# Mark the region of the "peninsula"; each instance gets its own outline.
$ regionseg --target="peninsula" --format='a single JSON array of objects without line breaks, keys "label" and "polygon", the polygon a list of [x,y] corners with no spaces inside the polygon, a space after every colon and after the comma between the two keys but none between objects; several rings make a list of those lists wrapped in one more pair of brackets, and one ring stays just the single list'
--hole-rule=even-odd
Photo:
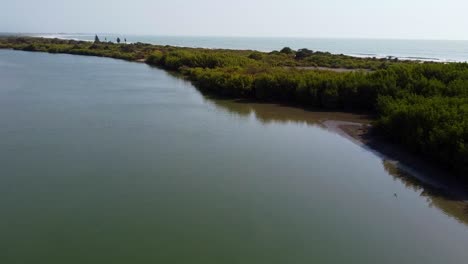
[{"label": "peninsula", "polygon": [[94,42],[26,37],[0,37],[0,48],[41,52],[74,54],[107,57],[142,62],[178,73],[190,80],[202,91],[233,98],[246,98],[254,100],[291,103],[298,106],[329,110],[356,111],[366,111],[375,115],[374,132],[418,155],[451,171],[460,179],[468,181],[468,63],[444,63],[413,61],[403,61],[393,58],[358,58],[302,49],[296,51],[288,48],[268,53],[248,50],[203,49],[153,45],[141,43],[127,44],[96,41]]}]

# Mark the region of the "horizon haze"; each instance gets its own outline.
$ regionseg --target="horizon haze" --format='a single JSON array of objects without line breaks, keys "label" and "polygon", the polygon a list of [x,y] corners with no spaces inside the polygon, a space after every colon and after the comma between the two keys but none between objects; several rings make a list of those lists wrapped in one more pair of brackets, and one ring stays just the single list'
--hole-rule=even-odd
[{"label": "horizon haze", "polygon": [[31,33],[97,33],[102,32],[116,34],[187,36],[278,37],[319,38],[349,38],[394,39],[468,40],[468,35],[465,30],[468,26],[468,17],[464,14],[468,7],[468,3],[461,0],[448,0],[443,2],[432,0],[427,1],[419,0],[408,1],[396,0],[391,2],[362,0],[347,1],[343,0],[320,1],[292,0],[286,2],[278,0],[258,0],[254,1],[240,0],[235,3],[225,0],[217,1],[213,0],[187,1],[182,0],[166,1],[136,0],[130,3],[122,0],[103,0],[98,2],[87,0],[76,2],[53,0],[45,0],[40,2],[28,0],[20,0],[5,3],[0,21],[0,32]]}]

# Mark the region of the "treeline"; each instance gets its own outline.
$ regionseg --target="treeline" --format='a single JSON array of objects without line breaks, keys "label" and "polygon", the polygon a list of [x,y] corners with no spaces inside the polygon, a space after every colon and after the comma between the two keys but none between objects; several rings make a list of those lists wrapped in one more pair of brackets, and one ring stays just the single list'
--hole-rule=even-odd
[{"label": "treeline", "polygon": [[468,169],[468,97],[449,97],[437,96],[425,97],[418,95],[409,95],[408,97],[397,99],[387,96],[379,97],[377,106],[379,111],[380,117],[377,122],[377,129],[388,138],[405,146],[412,151],[423,154],[428,158],[451,169],[458,171],[466,180]]},{"label": "treeline", "polygon": [[[452,63],[448,64],[410,61],[400,61],[392,59],[366,59],[313,51],[306,49],[295,51],[288,48],[268,53],[247,50],[243,51],[183,48],[142,44],[120,44],[96,43],[28,38],[0,38],[0,47],[26,50],[101,56],[133,60],[145,60],[149,64],[180,73],[187,77],[201,90],[231,97],[244,97],[260,100],[289,102],[301,105],[327,109],[340,109],[348,111],[365,110],[375,113],[377,117],[376,126],[377,132],[415,152],[454,171],[462,178],[468,181],[468,63]],[[336,68],[356,69],[352,71],[342,72]]]},{"label": "treeline", "polygon": [[132,61],[135,60],[145,59],[154,49],[151,45],[142,43],[128,44],[116,44],[109,42],[99,42],[95,43],[83,41],[54,39],[38,38],[24,37],[4,37],[0,39],[0,48],[7,48],[19,50],[30,51],[56,53],[61,53],[83,55],[92,56],[107,57]]},{"label": "treeline", "polygon": [[[165,53],[170,52],[174,52],[173,57],[179,57],[185,59],[184,64],[189,64],[191,60],[201,56],[211,57],[213,59],[225,62],[228,60],[243,60],[243,65],[255,62],[273,67],[321,67],[355,69],[366,69],[373,70],[385,68],[392,64],[411,63],[410,61],[401,61],[382,58],[359,58],[343,55],[336,55],[326,52],[312,51],[307,49],[293,50],[286,47],[280,51],[273,51],[268,53],[248,50],[232,50],[188,48],[154,45],[139,43],[135,43],[129,44],[123,43],[101,42],[100,40],[92,42],[69,40],[26,37],[0,37],[0,48],[9,48],[21,50],[35,51],[55,53],[65,53],[116,58],[128,60],[135,60],[146,59],[152,52],[159,51]],[[197,56],[193,56],[196,52]]]},{"label": "treeline", "polygon": [[164,67],[164,68],[176,71],[183,67],[187,68],[208,68],[212,69],[217,68],[221,68],[237,66],[242,67],[249,65],[260,65],[257,61],[250,58],[245,54],[229,51],[206,50],[188,49],[180,49],[169,48],[167,49],[163,49],[153,52],[146,61],[147,63]]}]

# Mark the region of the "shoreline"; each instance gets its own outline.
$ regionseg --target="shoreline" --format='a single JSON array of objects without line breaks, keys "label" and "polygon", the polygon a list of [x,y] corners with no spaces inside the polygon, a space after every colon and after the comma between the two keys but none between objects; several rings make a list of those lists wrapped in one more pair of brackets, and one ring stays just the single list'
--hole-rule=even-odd
[{"label": "shoreline", "polygon": [[[380,59],[397,59],[403,61],[427,62],[444,63],[463,63],[468,62],[468,59],[452,59],[433,57],[423,57],[416,55],[404,55],[382,54],[351,53],[345,52],[333,52],[320,49],[320,51],[329,52],[333,55],[344,55],[356,58],[365,58],[369,59],[373,58]],[[70,37],[65,36],[75,36],[71,34],[42,34],[38,35],[24,35],[30,37],[37,37],[50,39],[71,40],[78,41],[93,42],[93,40],[82,39]],[[214,48],[199,46],[200,47],[192,46],[177,45],[167,44],[160,44],[160,45],[168,45],[180,48],[192,48],[213,49],[217,49],[219,48]],[[255,50],[253,49],[229,48],[225,48],[228,50]],[[76,36],[81,35],[86,36],[94,36],[94,34],[77,34]],[[132,42],[127,42],[127,44],[134,44],[140,41],[134,41]],[[262,52],[270,52],[274,50],[262,50]],[[117,36],[119,34],[108,34],[113,36]],[[149,43],[148,44],[154,45],[159,45],[159,44]],[[158,37],[169,37],[167,36],[155,36]],[[176,36],[183,38],[187,36]],[[329,39],[327,38],[317,38],[320,39]],[[301,39],[308,39],[306,38],[298,38]]]},{"label": "shoreline", "polygon": [[425,185],[431,188],[433,192],[436,192],[452,199],[459,200],[468,204],[468,183],[462,182],[454,178],[452,174],[412,153],[406,150],[397,144],[386,141],[373,133],[371,123],[363,123],[338,120],[325,120],[322,123],[325,128],[346,138],[361,147],[373,153],[386,162],[393,164],[396,168],[404,173],[409,177],[413,177]]},{"label": "shoreline", "polygon": [[[454,210],[458,216],[457,220],[468,225],[468,186],[453,179],[452,175],[401,148],[382,139],[370,133],[372,120],[375,120],[371,113],[336,111],[305,107],[297,104],[291,104],[259,101],[246,99],[224,98],[226,100],[209,100],[216,104],[227,105],[231,103],[244,103],[244,108],[240,113],[249,113],[253,110],[260,122],[304,122],[308,124],[318,125],[344,137],[366,150],[371,152],[382,160],[383,165],[389,176],[402,182],[406,185],[421,191],[420,195],[430,200],[443,211],[452,214],[449,210]],[[202,93],[206,99],[214,99],[215,95],[201,90],[194,85],[194,87]],[[449,205],[436,205],[441,202]],[[165,69],[159,69],[168,72],[172,72]],[[182,79],[187,79],[182,75]]]},{"label": "shoreline", "polygon": [[[179,73],[201,91],[208,94],[217,94],[234,99],[239,98],[261,102],[275,102],[280,104],[287,101],[299,108],[317,107],[323,112],[343,111],[349,113],[361,109],[376,109],[375,97],[388,95],[401,90],[398,86],[389,86],[391,90],[383,90],[374,94],[375,87],[395,81],[392,75],[394,68],[379,70],[376,74],[372,74],[373,68],[388,67],[395,62],[397,70],[411,70],[416,77],[420,77],[421,72],[415,70],[427,66],[416,63],[387,60],[360,60],[309,51],[287,51],[270,54],[258,52],[242,51],[182,49],[168,46],[158,46],[147,44],[128,45],[97,42],[93,44],[80,42],[39,39],[19,39],[6,40],[3,47],[30,51],[106,57],[141,63],[160,68],[166,71]],[[432,109],[443,102],[442,107],[452,107],[465,102],[460,100],[453,103],[449,97],[437,101],[421,96],[418,103]],[[368,145],[374,144],[378,147],[382,145],[359,135],[364,133],[350,132],[354,129],[342,125],[336,127],[334,131],[345,131],[355,139]],[[445,65],[440,63],[427,65],[435,70],[457,70],[467,65]],[[390,101],[383,101],[393,108],[397,104],[408,103],[394,98]],[[393,109],[386,106],[390,110],[386,113],[387,117],[394,117]],[[455,169],[463,169],[462,157],[459,157],[460,161]],[[390,129],[398,129],[394,123],[389,123]],[[404,96],[410,98],[411,93],[407,91]],[[437,129],[437,123],[428,123]],[[384,79],[374,79],[374,75],[382,77]],[[412,84],[413,79],[409,78],[408,84]],[[302,55],[312,60],[304,60]],[[445,157],[437,157],[444,161]],[[410,108],[412,112],[417,109]],[[420,153],[429,157],[426,153]],[[424,144],[428,143],[421,139]]]},{"label": "shoreline", "polygon": [[337,134],[381,159],[389,175],[417,188],[422,188],[424,194],[428,194],[452,201],[456,201],[468,209],[468,185],[454,179],[453,175],[403,148],[395,143],[390,143],[372,132],[372,122],[376,120],[372,113],[360,112],[326,111],[319,109],[302,107],[292,104],[284,104],[272,102],[260,102],[253,100],[227,98],[200,91],[209,102],[225,110],[241,116],[248,116],[253,114],[255,118],[264,123],[277,122],[283,123],[292,122],[304,123],[311,126],[317,126]]},{"label": "shoreline", "polygon": [[[321,118],[317,120],[323,127],[330,131],[338,134],[365,149],[370,151],[379,157],[392,163],[402,170],[416,177],[421,181],[435,188],[442,189],[451,196],[454,195],[468,202],[468,185],[466,185],[466,190],[459,186],[460,182],[454,183],[453,174],[445,172],[439,167],[437,167],[420,157],[413,154],[394,143],[390,143],[382,138],[375,135],[371,131],[372,127],[371,122],[375,120],[365,113],[348,112],[319,109],[312,109],[296,104],[283,104],[275,102],[260,102],[252,100],[239,98],[237,99],[228,97],[223,99],[253,103],[261,105],[274,105],[277,107],[284,107],[297,109],[299,111],[306,111],[314,117],[328,115],[326,118]],[[175,72],[163,68],[155,67],[160,70],[170,73],[175,73],[178,78],[182,78],[192,83],[196,89],[209,99],[217,98],[219,95],[209,93],[201,90],[186,77]],[[317,67],[310,67],[310,70],[316,70],[342,72],[357,71],[354,69]],[[151,67],[155,66],[147,63],[146,58],[128,61],[130,62],[142,63]],[[69,55],[87,56],[88,55],[68,54]],[[7,49],[9,50],[18,51],[14,49]],[[113,59],[122,60],[117,58],[109,58]],[[306,70],[307,67],[302,67]],[[424,174],[430,174],[429,176]]]}]

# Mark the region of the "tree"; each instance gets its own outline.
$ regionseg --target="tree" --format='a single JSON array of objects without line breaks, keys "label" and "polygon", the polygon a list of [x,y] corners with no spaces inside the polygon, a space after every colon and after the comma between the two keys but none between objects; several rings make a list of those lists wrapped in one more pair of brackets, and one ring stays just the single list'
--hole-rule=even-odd
[{"label": "tree", "polygon": [[126,37],[124,40],[125,43],[127,43]]},{"label": "tree", "polygon": [[96,34],[95,37],[94,43],[100,43],[100,40],[98,36]]},{"label": "tree", "polygon": [[116,40],[119,45],[121,41],[119,37],[118,36]]},{"label": "tree", "polygon": [[285,47],[279,52],[286,54],[292,54],[294,52],[291,48],[287,47]]},{"label": "tree", "polygon": [[313,51],[305,48],[303,49],[299,49],[296,53],[296,59],[302,59],[310,56],[313,55]]}]

